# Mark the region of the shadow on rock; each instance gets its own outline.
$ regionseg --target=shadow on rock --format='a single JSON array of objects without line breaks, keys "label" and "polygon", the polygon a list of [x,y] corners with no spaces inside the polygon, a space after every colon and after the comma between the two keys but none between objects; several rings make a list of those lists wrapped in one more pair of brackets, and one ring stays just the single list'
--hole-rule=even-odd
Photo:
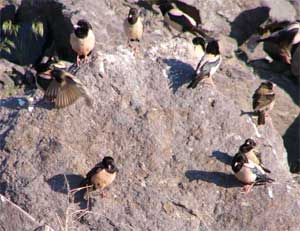
[{"label": "shadow on rock", "polygon": [[[58,174],[49,179],[47,182],[50,186],[53,191],[62,193],[66,194],[68,193],[67,184],[68,182],[70,189],[71,190],[75,189],[81,186],[80,185],[80,184],[84,179],[85,178],[80,175],[70,174],[63,175],[65,174]],[[65,178],[66,176],[66,180]],[[67,179],[67,183],[66,181]]]},{"label": "shadow on rock", "polygon": [[50,186],[53,191],[65,194],[68,194],[68,188],[67,183],[69,184],[70,190],[74,190],[76,191],[73,195],[74,195],[74,203],[79,203],[80,208],[85,210],[88,206],[88,204],[84,197],[85,190],[83,189],[78,191],[77,192],[76,189],[81,187],[81,183],[84,179],[85,178],[80,175],[70,174],[62,175],[64,174],[58,174],[49,179],[47,182]]},{"label": "shadow on rock", "polygon": [[249,39],[251,35],[257,32],[261,24],[263,24],[268,18],[270,9],[267,7],[257,7],[257,8],[244,11],[237,16],[231,24],[231,29],[230,36],[235,39],[238,43],[239,46]]},{"label": "shadow on rock", "polygon": [[227,164],[227,165],[231,165],[232,161],[232,159],[233,157],[228,154],[224,152],[218,151],[213,151],[212,156],[213,157],[214,157],[221,162]]},{"label": "shadow on rock", "polygon": [[190,82],[192,79],[193,81],[195,71],[193,67],[189,64],[187,64],[179,60],[175,59],[166,59],[162,60],[169,66],[170,66],[170,68],[168,72],[168,78],[170,82],[169,86],[171,87],[174,94],[175,94],[178,89],[183,85]]},{"label": "shadow on rock", "polygon": [[284,135],[283,134],[284,145],[287,151],[288,155],[288,162],[290,167],[290,171],[293,173],[299,173],[300,171],[300,155],[299,151],[300,143],[300,130],[299,132],[300,124],[300,117],[298,114],[298,116],[288,129],[286,131]]},{"label": "shadow on rock", "polygon": [[0,16],[1,14],[0,20],[1,26],[3,22],[7,20],[13,20],[16,12],[16,6],[12,4],[11,5],[7,5],[5,6],[1,9],[0,10]]},{"label": "shadow on rock", "polygon": [[157,15],[159,14],[159,12],[155,10],[151,4],[146,1],[142,0],[137,0],[139,1],[135,3],[139,8],[143,8],[148,11],[150,11],[154,14]]},{"label": "shadow on rock", "polygon": [[289,67],[282,63],[278,62],[275,61],[271,63],[267,63],[265,60],[261,59],[257,60],[255,60],[250,62],[250,64],[254,69],[261,79],[274,82],[277,86],[283,89],[286,93],[290,95],[290,96],[297,105],[299,105],[300,101],[299,100],[299,85],[285,74]]},{"label": "shadow on rock", "polygon": [[28,100],[24,97],[8,97],[10,98],[0,99],[0,107],[5,107],[11,109],[27,109],[29,105],[29,104]]},{"label": "shadow on rock", "polygon": [[188,181],[201,180],[209,183],[213,183],[221,187],[228,188],[239,187],[242,185],[235,179],[234,175],[221,172],[211,172],[196,170],[188,170],[187,172],[186,170],[185,176],[190,180]]}]

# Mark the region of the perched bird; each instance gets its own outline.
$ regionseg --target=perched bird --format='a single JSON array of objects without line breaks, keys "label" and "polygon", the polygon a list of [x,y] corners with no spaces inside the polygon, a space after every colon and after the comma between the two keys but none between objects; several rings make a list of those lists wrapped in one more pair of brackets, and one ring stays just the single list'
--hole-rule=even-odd
[{"label": "perched bird", "polygon": [[213,41],[208,42],[206,49],[205,54],[201,59],[197,66],[195,75],[195,79],[189,84],[187,88],[196,88],[197,84],[205,79],[206,79],[210,80],[213,85],[213,83],[211,77],[217,70],[219,68],[221,61],[221,55],[220,55],[218,42],[215,40],[211,40]]},{"label": "perched bird", "polygon": [[198,37],[193,38],[192,43],[192,52],[193,56],[198,58],[199,60],[204,56],[205,52],[205,48],[206,44],[205,40],[201,37],[197,36]]},{"label": "perched bird", "polygon": [[185,32],[189,32],[196,35],[200,35],[204,37],[208,37],[207,36],[204,31],[200,27],[201,23],[201,19],[199,11],[197,8],[181,1],[175,0],[158,0],[156,4],[158,5],[161,12],[164,17],[164,19],[165,23],[174,29],[180,32],[180,34]]},{"label": "perched bird", "polygon": [[261,167],[265,172],[270,173],[272,172],[264,166],[261,159],[261,153],[260,153],[255,150],[256,144],[256,143],[253,139],[249,138],[245,140],[244,144],[241,145],[239,149],[240,154],[241,153],[244,153],[249,160],[250,160]]},{"label": "perched bird", "polygon": [[274,32],[269,36],[265,38],[261,38],[256,41],[259,42],[267,42],[266,50],[272,57],[272,58],[281,60],[285,63],[287,64],[291,64],[291,50],[292,46],[300,42],[300,22],[298,21],[292,23],[280,30]]},{"label": "perched bird", "polygon": [[70,43],[72,48],[77,54],[77,64],[78,66],[83,58],[83,62],[86,62],[88,55],[91,53],[95,46],[95,36],[92,30],[92,26],[91,25],[88,21],[82,19],[78,21],[76,25],[74,25],[74,31],[70,36]]},{"label": "perched bird", "polygon": [[255,112],[258,116],[258,125],[262,125],[265,124],[265,119],[266,113],[270,111],[274,107],[275,101],[275,94],[273,90],[275,84],[271,82],[267,81],[268,82],[263,82],[255,92],[252,98],[253,100],[253,106],[254,114]]},{"label": "perched bird", "polygon": [[127,19],[125,19],[124,24],[124,29],[125,33],[128,37],[129,41],[138,41],[138,43],[141,39],[143,34],[143,25],[141,17],[139,16],[139,12],[137,8],[130,8],[129,13]]},{"label": "perched bird", "polygon": [[263,169],[258,165],[253,162],[247,158],[247,156],[243,153],[238,152],[233,158],[231,166],[236,178],[241,182],[245,184],[244,188],[243,186],[243,191],[246,193],[250,192],[251,188],[255,185],[259,185],[273,182],[274,180],[267,176]]},{"label": "perched bird", "polygon": [[[102,190],[108,186],[115,180],[118,170],[116,166],[113,158],[109,156],[105,156],[101,162],[97,164],[87,173],[86,177],[81,184],[83,186],[88,186],[87,191],[88,193],[93,190],[99,189]],[[101,192],[102,194],[100,195],[104,196],[103,192]]]}]

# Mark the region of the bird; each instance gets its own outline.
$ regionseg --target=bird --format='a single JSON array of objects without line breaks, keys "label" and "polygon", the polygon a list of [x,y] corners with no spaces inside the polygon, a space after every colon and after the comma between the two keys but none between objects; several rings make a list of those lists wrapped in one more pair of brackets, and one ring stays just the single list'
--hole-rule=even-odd
[{"label": "bird", "polygon": [[118,171],[119,171],[115,163],[113,158],[109,156],[105,156],[102,161],[97,164],[86,174],[86,178],[81,182],[81,186],[83,186],[87,187],[87,193],[94,190],[99,189],[101,190],[101,195],[103,198],[105,194],[104,194],[103,190],[111,184],[115,179]]},{"label": "bird", "polygon": [[143,33],[143,25],[142,20],[139,14],[139,12],[137,8],[130,8],[127,18],[124,21],[124,25],[123,23],[125,33],[127,36],[129,41],[135,41],[139,42],[141,40]]},{"label": "bird", "polygon": [[50,74],[53,78],[50,84],[45,92],[45,98],[46,98],[54,102],[56,108],[62,108],[72,104],[80,97],[83,96],[85,100],[86,105],[90,107],[92,106],[92,100],[86,88],[83,84],[77,77],[66,71],[60,69],[54,68],[56,69],[51,70]]},{"label": "bird", "polygon": [[275,102],[275,94],[273,90],[275,85],[275,84],[269,81],[260,84],[259,88],[255,91],[254,95],[252,96],[253,102],[252,107],[253,105],[254,114],[258,114],[258,125],[264,125],[265,123],[265,119],[266,113],[273,109]]},{"label": "bird", "polygon": [[266,48],[267,53],[268,53],[273,57],[271,58],[282,60],[283,62],[287,64],[291,64],[291,50],[292,46],[300,42],[300,21],[294,21],[296,22],[291,23],[285,27],[272,33],[270,36],[264,38],[260,38],[256,41],[259,42],[268,42],[268,44]]},{"label": "bird", "polygon": [[243,153],[238,152],[233,158],[231,166],[233,171],[236,178],[245,185],[243,188],[243,192],[248,193],[249,193],[254,185],[263,185],[267,183],[271,183],[274,182],[274,179],[270,178],[261,167],[253,162],[247,158],[247,156]]},{"label": "bird", "polygon": [[199,60],[204,56],[205,52],[205,48],[206,44],[205,40],[201,37],[199,36],[197,36],[192,39],[192,50],[191,48],[193,56],[198,58]]},{"label": "bird", "polygon": [[78,78],[70,73],[64,70],[65,66],[61,61],[56,61],[51,59],[47,62],[38,64],[34,67],[37,73],[35,76],[36,86],[44,92],[44,97],[54,103],[56,108],[62,108],[72,104],[80,97],[83,96],[85,99],[86,104],[90,107],[92,106],[92,100],[86,88]]},{"label": "bird", "polygon": [[213,85],[213,83],[211,77],[217,70],[219,67],[222,59],[220,54],[219,49],[218,41],[214,40],[212,40],[208,42],[205,52],[204,56],[200,59],[200,61],[197,66],[195,73],[195,77],[192,81],[187,87],[187,88],[191,88],[195,89],[199,82],[200,82],[206,79],[210,80]]},{"label": "bird", "polygon": [[41,62],[34,65],[34,68],[36,72],[35,78],[35,82],[37,87],[44,92],[46,91],[50,84],[53,79],[50,73],[54,68],[62,69],[66,69],[65,63],[59,60],[54,57],[48,57],[50,58],[46,61],[48,62]]},{"label": "bird", "polygon": [[77,54],[76,64],[79,66],[83,58],[83,62],[87,62],[88,58],[88,57],[94,48],[95,46],[95,37],[91,24],[86,20],[82,19],[78,21],[76,25],[74,25],[74,31],[70,36],[70,43],[72,48]]},{"label": "bird", "polygon": [[172,0],[158,0],[156,4],[158,5],[161,12],[164,18],[165,23],[174,29],[181,33],[188,32],[189,32],[195,35],[200,35],[206,38],[208,37],[205,32],[200,26],[202,22],[201,19],[199,11],[197,8],[181,1],[176,0],[170,1]]},{"label": "bird", "polygon": [[244,153],[249,160],[250,160],[261,167],[265,172],[270,173],[272,172],[264,166],[261,159],[261,153],[260,153],[255,150],[256,144],[256,143],[253,139],[249,138],[245,140],[244,144],[241,145],[239,149],[240,154],[241,153]]}]

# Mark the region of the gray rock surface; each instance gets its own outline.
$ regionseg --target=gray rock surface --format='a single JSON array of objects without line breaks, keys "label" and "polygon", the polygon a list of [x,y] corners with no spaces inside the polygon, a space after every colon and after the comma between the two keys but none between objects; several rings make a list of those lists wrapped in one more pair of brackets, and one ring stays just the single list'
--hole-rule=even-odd
[{"label": "gray rock surface", "polygon": [[[237,42],[229,36],[232,31],[231,23],[244,11],[260,7],[260,1],[219,1],[215,3],[207,1],[193,1],[203,16],[204,26],[214,32],[222,45],[223,63],[214,77],[217,88],[205,85],[193,90],[186,90],[186,83],[190,80],[198,61],[190,55],[188,41],[181,39],[171,39],[171,35],[163,26],[161,16],[145,10],[145,35],[136,53],[127,46],[121,24],[128,10],[120,1],[75,1],[63,0],[67,13],[73,15],[72,23],[83,17],[92,22],[97,39],[96,49],[93,55],[95,61],[82,67],[76,74],[86,84],[94,98],[94,108],[87,108],[82,99],[70,107],[60,110],[49,110],[40,105],[31,112],[27,109],[28,97],[24,88],[17,89],[18,94],[5,98],[1,95],[0,106],[0,192],[35,218],[36,223],[31,223],[18,211],[1,202],[0,227],[4,230],[32,230],[46,223],[55,230],[61,229],[59,221],[69,220],[68,224],[78,230],[272,230],[299,230],[299,184],[294,181],[289,171],[287,155],[281,136],[293,122],[299,113],[296,85],[282,73],[274,73],[269,65],[261,61],[250,67],[236,57]],[[240,192],[240,185],[232,174],[230,164],[231,158],[248,136],[257,140],[265,165],[269,167],[276,182],[271,185],[257,187],[247,196]],[[69,201],[64,177],[65,173],[71,189],[76,188],[85,175],[105,155],[113,155],[120,170],[117,179],[109,189],[107,198],[101,199],[97,191],[90,200],[91,212],[77,220],[71,213],[86,206],[79,194],[74,203]],[[278,83],[276,108],[267,120],[266,126],[257,128],[253,120],[247,115],[241,115],[241,111],[251,111],[251,96],[263,78]],[[18,217],[13,225],[7,217]],[[261,48],[255,55],[264,55]],[[22,72],[22,67],[13,65]],[[1,71],[6,64],[1,63]],[[210,9],[210,15],[205,9]]]}]

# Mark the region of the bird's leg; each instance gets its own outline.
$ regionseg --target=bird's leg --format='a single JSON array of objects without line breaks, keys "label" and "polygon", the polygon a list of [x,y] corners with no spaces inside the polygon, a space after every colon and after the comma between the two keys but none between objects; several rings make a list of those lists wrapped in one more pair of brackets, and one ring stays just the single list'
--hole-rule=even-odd
[{"label": "bird's leg", "polygon": [[211,76],[209,76],[205,78],[201,81],[203,84],[210,85],[215,88],[216,87]]},{"label": "bird's leg", "polygon": [[172,39],[179,38],[180,38],[183,33],[184,32],[180,32],[179,34],[173,36]]},{"label": "bird's leg", "polygon": [[103,191],[100,192],[100,197],[103,198],[105,198],[107,195],[107,193]]},{"label": "bird's leg", "polygon": [[77,54],[76,62],[77,66],[79,66],[81,62],[80,56],[78,55]]},{"label": "bird's leg", "polygon": [[242,193],[248,194],[250,192],[254,185],[254,183],[250,184],[249,186],[249,184],[245,185],[242,189]]},{"label": "bird's leg", "polygon": [[84,59],[84,63],[89,63],[91,60],[92,59],[88,56],[85,56]]}]

